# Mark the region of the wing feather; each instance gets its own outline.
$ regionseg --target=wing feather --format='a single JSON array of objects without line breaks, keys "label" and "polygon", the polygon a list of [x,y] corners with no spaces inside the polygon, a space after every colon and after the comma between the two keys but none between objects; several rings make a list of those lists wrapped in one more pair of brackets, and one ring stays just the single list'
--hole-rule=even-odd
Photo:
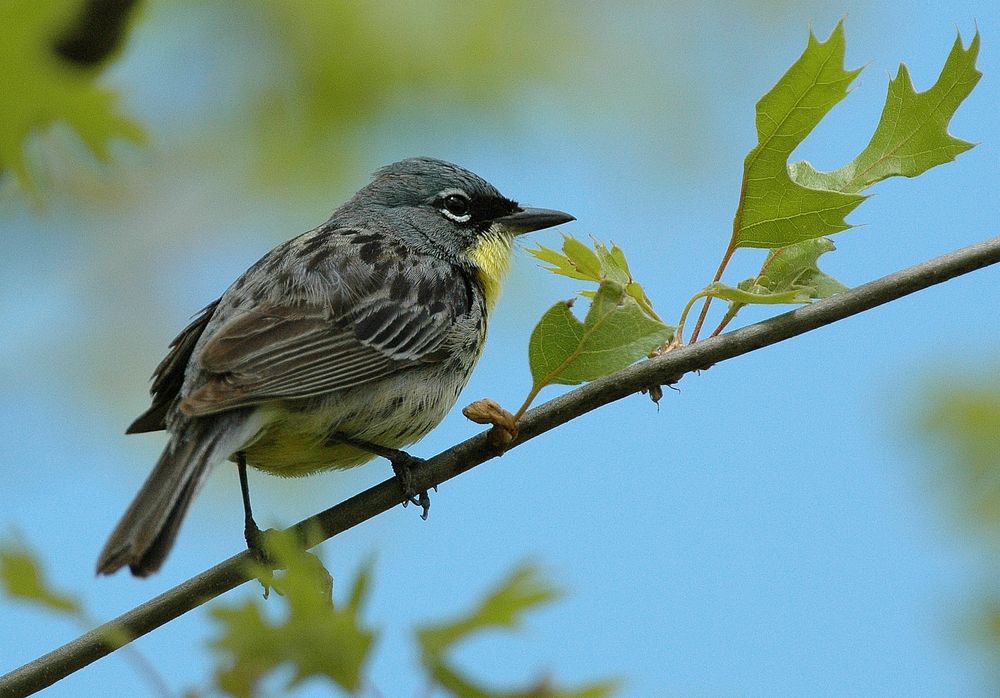
[{"label": "wing feather", "polygon": [[189,416],[207,415],[278,399],[304,399],[371,382],[416,364],[444,360],[452,345],[445,342],[455,324],[473,312],[472,280],[459,268],[446,261],[414,251],[387,232],[323,226],[275,248],[250,269],[180,334],[153,377],[153,406],[131,425],[129,432],[163,429],[167,415],[176,407]]},{"label": "wing feather", "polygon": [[129,426],[125,433],[130,434],[161,430],[165,428],[165,417],[177,398],[183,384],[186,367],[197,342],[210,321],[215,310],[220,301],[216,300],[204,308],[197,316],[170,344],[170,350],[154,371],[151,389],[152,405]]},{"label": "wing feather", "polygon": [[[204,374],[204,379],[179,406],[188,416],[199,416],[278,399],[304,399],[371,382],[419,362],[441,360],[439,349],[457,318],[468,311],[464,287],[457,287],[451,303],[424,304],[394,300],[385,293],[377,293],[357,303],[348,318],[333,318],[327,308],[312,304],[261,307],[247,311],[218,328],[194,357]],[[443,286],[441,293],[447,297],[449,289]],[[452,283],[463,284],[457,277]]]}]

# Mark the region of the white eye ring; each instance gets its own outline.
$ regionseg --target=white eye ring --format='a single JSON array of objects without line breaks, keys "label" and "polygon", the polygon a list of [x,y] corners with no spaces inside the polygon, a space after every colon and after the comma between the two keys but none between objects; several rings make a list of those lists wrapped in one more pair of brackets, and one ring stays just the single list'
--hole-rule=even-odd
[{"label": "white eye ring", "polygon": [[470,201],[468,196],[463,192],[450,192],[442,197],[440,201],[441,213],[446,217],[456,222],[463,223],[468,222],[471,218]]}]

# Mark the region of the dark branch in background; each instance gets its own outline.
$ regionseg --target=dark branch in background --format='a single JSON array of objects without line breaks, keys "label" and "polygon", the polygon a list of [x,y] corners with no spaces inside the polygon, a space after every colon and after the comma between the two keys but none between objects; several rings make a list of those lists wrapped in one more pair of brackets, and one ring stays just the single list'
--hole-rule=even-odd
[{"label": "dark branch in background", "polygon": [[72,26],[56,39],[53,47],[56,54],[62,58],[83,67],[92,67],[101,63],[111,56],[123,42],[130,13],[137,4],[137,0],[89,0],[82,5],[80,16],[76,18]]},{"label": "dark branch in background", "polygon": [[[830,298],[747,327],[680,348],[575,389],[527,412],[519,423],[520,432],[510,449],[592,410],[654,385],[672,383],[691,372],[790,338],[865,311],[974,270],[1000,262],[1000,236],[895,273]],[[111,637],[137,638],[213,598],[248,581],[249,554],[244,551],[54,651],[0,678],[0,696],[28,696],[117,649]],[[292,530],[310,547],[400,504],[399,484],[392,478],[297,524]],[[485,431],[439,454],[413,471],[413,488],[418,491],[438,485],[496,456]]]}]

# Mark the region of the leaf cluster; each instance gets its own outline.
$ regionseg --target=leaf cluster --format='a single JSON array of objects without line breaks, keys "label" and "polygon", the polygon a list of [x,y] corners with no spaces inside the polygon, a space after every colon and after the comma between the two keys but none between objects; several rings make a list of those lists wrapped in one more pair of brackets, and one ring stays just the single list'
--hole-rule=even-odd
[{"label": "leaf cluster", "polygon": [[4,27],[4,37],[0,44],[0,104],[3,114],[0,124],[0,175],[9,170],[26,190],[35,190],[35,182],[25,154],[29,134],[47,131],[56,124],[66,124],[100,160],[108,161],[110,142],[117,137],[140,144],[145,138],[142,129],[119,110],[117,94],[98,84],[98,68],[85,69],[59,55],[57,38],[65,34],[83,8],[83,2],[34,2],[30,0],[9,0],[0,5],[0,20]]},{"label": "leaf cluster", "polygon": [[[279,593],[284,615],[276,619],[266,612],[259,599],[251,599],[235,605],[218,605],[210,611],[217,622],[218,634],[211,644],[221,657],[223,666],[216,674],[216,686],[225,693],[242,698],[258,695],[262,680],[284,667],[292,668],[288,689],[316,677],[330,681],[344,691],[355,695],[368,685],[367,673],[379,632],[364,622],[362,614],[371,592],[372,563],[363,566],[349,589],[346,602],[338,605],[333,602],[331,577],[317,557],[301,548],[294,535],[270,531],[266,540],[267,552],[282,572],[272,576],[269,567],[256,567],[252,572]],[[520,692],[499,691],[480,683],[453,665],[448,656],[459,644],[487,630],[516,628],[526,613],[557,598],[557,591],[532,568],[521,566],[469,611],[448,622],[427,624],[415,629],[415,639],[429,682],[454,696],[492,698],[521,696],[598,698],[609,694],[617,684],[608,681],[576,689],[564,690],[541,681]]]},{"label": "leaf cluster", "polygon": [[580,295],[590,299],[590,308],[582,321],[573,314],[573,300],[557,302],[546,312],[533,330],[529,343],[529,360],[533,381],[532,390],[515,416],[520,417],[543,387],[552,384],[576,385],[622,369],[671,340],[675,329],[662,321],[641,285],[633,278],[623,251],[613,243],[610,248],[594,238],[592,248],[570,236],[565,236],[561,252],[541,246],[528,252],[550,265],[549,270],[560,275],[597,284],[597,289],[579,291]]},{"label": "leaf cluster", "polygon": [[448,622],[425,625],[417,629],[417,638],[423,666],[436,684],[453,695],[465,698],[599,698],[612,694],[618,685],[618,681],[608,680],[573,689],[564,689],[553,686],[546,677],[523,689],[498,691],[488,688],[468,675],[450,661],[448,654],[462,642],[489,629],[514,630],[518,628],[523,617],[528,611],[557,599],[560,593],[541,577],[537,569],[529,565],[522,565],[514,570],[473,609]]},{"label": "leaf cluster", "polygon": [[[787,163],[792,153],[846,93],[861,69],[844,69],[845,44],[842,21],[824,42],[810,34],[806,50],[756,106],[757,145],[745,157],[743,180],[729,244],[713,282],[695,295],[683,311],[677,336],[681,337],[687,313],[695,299],[707,299],[690,341],[695,341],[712,297],[728,301],[728,310],[713,335],[719,333],[746,304],[806,303],[835,294],[847,287],[817,269],[818,256],[835,249],[825,237],[851,228],[845,217],[868,198],[863,192],[884,179],[895,176],[915,177],[931,168],[950,161],[974,145],[948,134],[948,124],[958,107],[982,76],[975,66],[980,42],[978,32],[966,50],[958,36],[934,86],[918,94],[904,64],[889,85],[881,118],[867,146],[857,156],[837,170],[822,173],[806,161]],[[758,275],[732,287],[719,281],[733,253],[740,248],[765,248],[770,250]]]},{"label": "leaf cluster", "polygon": [[[269,680],[288,675],[285,691],[291,691],[308,681],[324,681],[353,696],[372,686],[368,672],[380,632],[362,618],[370,597],[373,563],[363,564],[340,604],[333,602],[333,580],[319,558],[301,547],[298,539],[289,532],[269,531],[265,538],[266,553],[280,571],[274,574],[270,566],[255,564],[250,572],[277,595],[266,609],[262,598],[249,598],[232,604],[218,604],[209,609],[217,629],[209,644],[218,659],[213,678],[214,689],[226,695],[247,698],[264,694]],[[463,644],[490,630],[517,630],[528,613],[559,598],[560,592],[531,565],[520,565],[470,609],[447,621],[426,623],[415,629],[413,638],[429,682],[451,696],[484,698],[601,698],[612,694],[620,683],[609,679],[578,687],[562,688],[543,676],[522,689],[498,689],[481,682],[457,666],[449,657]],[[4,544],[0,546],[0,590],[10,597],[89,624],[79,599],[55,589],[46,578],[36,554],[19,544]],[[120,635],[107,640],[120,646],[128,641]],[[151,666],[140,666],[147,675],[153,673]],[[147,677],[161,685],[162,679],[154,675]]]},{"label": "leaf cluster", "polygon": [[[861,69],[844,69],[845,39],[841,21],[825,42],[810,34],[805,51],[756,105],[757,142],[744,159],[742,184],[729,244],[713,280],[690,298],[680,314],[676,329],[663,323],[642,287],[632,278],[623,250],[614,244],[610,249],[595,239],[592,247],[566,235],[561,252],[544,247],[529,251],[553,273],[598,284],[598,290],[582,292],[592,303],[582,323],[571,311],[572,300],[554,304],[536,325],[528,347],[533,386],[516,417],[521,415],[543,386],[554,383],[575,384],[611,373],[649,353],[667,350],[681,344],[688,314],[699,299],[705,301],[690,340],[695,342],[713,298],[727,302],[727,310],[712,335],[719,334],[743,307],[752,304],[806,304],[846,290],[846,286],[819,268],[819,257],[836,249],[827,236],[852,228],[845,217],[866,200],[865,189],[891,176],[914,177],[957,156],[974,145],[948,134],[948,124],[958,107],[982,76],[975,66],[980,40],[977,32],[967,49],[958,36],[933,87],[917,93],[904,64],[889,85],[881,118],[867,146],[853,159],[833,172],[820,172],[804,161],[788,164],[792,153],[846,93]],[[758,273],[731,286],[721,279],[733,254],[739,248],[763,248],[769,250]]]}]

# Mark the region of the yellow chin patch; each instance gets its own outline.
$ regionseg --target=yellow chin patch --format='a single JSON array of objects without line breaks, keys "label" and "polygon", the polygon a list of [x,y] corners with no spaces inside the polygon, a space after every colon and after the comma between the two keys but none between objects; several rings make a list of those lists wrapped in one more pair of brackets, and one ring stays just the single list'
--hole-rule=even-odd
[{"label": "yellow chin patch", "polygon": [[483,289],[487,305],[491,311],[499,296],[503,279],[509,270],[511,262],[513,236],[508,233],[491,229],[484,234],[469,251],[469,257],[477,269],[478,279]]}]

